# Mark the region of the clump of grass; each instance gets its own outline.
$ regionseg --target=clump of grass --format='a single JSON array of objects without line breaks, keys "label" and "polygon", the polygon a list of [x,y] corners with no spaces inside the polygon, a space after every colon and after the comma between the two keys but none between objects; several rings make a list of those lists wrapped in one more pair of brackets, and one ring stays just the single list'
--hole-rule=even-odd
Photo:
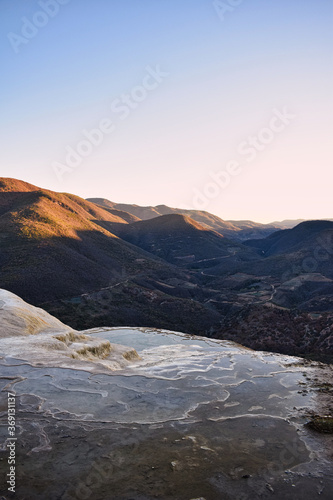
[{"label": "clump of grass", "polygon": [[137,359],[141,359],[137,352],[133,349],[133,350],[125,352],[122,356],[124,356],[122,357],[128,361],[131,361]]},{"label": "clump of grass", "polygon": [[109,341],[108,341],[101,344],[97,345],[90,346],[88,345],[81,348],[76,351],[76,353],[71,356],[76,359],[84,358],[91,359],[97,358],[101,359],[105,359],[110,353],[112,349],[112,347]]},{"label": "clump of grass", "polygon": [[67,346],[74,342],[82,341],[87,340],[87,337],[85,335],[81,334],[75,334],[77,333],[71,331],[70,333],[55,336],[56,339],[66,344]]}]

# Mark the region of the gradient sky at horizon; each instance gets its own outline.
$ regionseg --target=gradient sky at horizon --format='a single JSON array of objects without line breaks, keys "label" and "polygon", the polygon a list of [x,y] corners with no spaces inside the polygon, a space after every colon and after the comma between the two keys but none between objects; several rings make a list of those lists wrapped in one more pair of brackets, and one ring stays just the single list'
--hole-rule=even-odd
[{"label": "gradient sky at horizon", "polygon": [[[249,219],[261,222],[297,218],[333,218],[332,201],[332,41],[333,1],[326,0],[245,0],[219,16],[212,1],[196,0],[62,0],[63,6],[54,0],[0,0],[0,21],[2,81],[0,130],[3,145],[0,150],[1,176],[18,178],[45,188],[74,193],[83,197],[102,197],[118,202],[146,205],[166,204],[174,207],[204,209],[226,219]],[[59,179],[53,168],[54,162],[65,164],[66,148],[75,148],[85,138],[82,131],[95,129],[104,118],[111,120],[115,126],[79,165]],[[168,74],[123,120],[121,114],[110,108],[112,103],[142,84],[149,66]],[[218,187],[211,177],[226,170],[231,161],[238,162],[239,174],[230,176],[229,184]],[[276,111],[294,116],[279,131],[267,132]],[[260,142],[256,154],[244,153],[247,140],[258,135],[267,143]],[[23,18],[42,24],[28,40]],[[41,3],[55,10],[52,18],[42,10]],[[24,42],[8,33],[26,37]]]}]

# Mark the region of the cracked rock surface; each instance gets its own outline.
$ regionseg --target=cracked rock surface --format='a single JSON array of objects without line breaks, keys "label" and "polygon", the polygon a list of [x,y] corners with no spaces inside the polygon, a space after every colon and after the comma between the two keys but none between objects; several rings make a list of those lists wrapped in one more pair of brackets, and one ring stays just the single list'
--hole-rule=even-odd
[{"label": "cracked rock surface", "polygon": [[[317,432],[305,425],[312,415],[331,413],[332,370],[330,366],[293,357],[254,351],[228,341],[220,341],[173,332],[139,328],[105,328],[76,333],[64,325],[54,323],[43,315],[46,327],[35,332],[13,333],[14,329],[2,329],[0,341],[1,425],[0,474],[4,479],[8,471],[7,392],[16,393],[16,494],[9,496],[6,486],[0,490],[4,498],[31,499],[151,500],[232,499],[331,499],[333,495],[332,451],[332,435]],[[28,311],[39,323],[40,317],[35,308]],[[0,315],[6,310],[6,294],[2,294],[3,303]],[[11,301],[11,316],[15,319],[15,307]],[[7,324],[11,323],[7,308]]]}]

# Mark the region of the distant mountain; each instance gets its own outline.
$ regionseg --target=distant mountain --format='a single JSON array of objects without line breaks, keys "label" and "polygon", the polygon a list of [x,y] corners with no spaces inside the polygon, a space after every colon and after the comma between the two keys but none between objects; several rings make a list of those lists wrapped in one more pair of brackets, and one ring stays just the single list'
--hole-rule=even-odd
[{"label": "distant mountain", "polygon": [[266,238],[246,241],[245,245],[256,249],[266,256],[269,256],[299,251],[303,251],[310,252],[320,246],[320,238],[323,239],[331,238],[332,242],[333,230],[333,222],[320,220],[315,220],[313,221],[306,221],[301,223],[294,228],[277,231],[270,235]]},{"label": "distant mountain", "polygon": [[151,206],[142,206],[127,204],[120,204],[101,198],[89,198],[88,200],[105,208],[120,210],[129,213],[142,220],[149,220],[164,215],[179,214],[189,217],[206,228],[214,231],[226,237],[240,241],[252,238],[262,238],[281,228],[281,226],[272,224],[262,224],[250,221],[225,221],[217,216],[205,211],[195,210],[191,210],[176,208],[172,208],[165,205]]},{"label": "distant mountain", "polygon": [[233,259],[236,254],[238,259],[243,254],[250,256],[254,253],[238,243],[227,239],[220,234],[205,227],[187,216],[178,214],[171,214],[129,224],[111,224],[114,232],[121,238],[169,262],[179,265],[185,265],[211,259],[219,260],[232,257]]},{"label": "distant mountain", "polygon": [[303,310],[314,311],[333,310],[333,222],[329,221],[316,220],[303,222],[294,228],[278,231],[264,239],[247,241],[245,245],[255,249],[264,259],[253,268],[258,272],[274,275],[278,269],[281,283],[274,297],[274,303],[290,308],[297,307]]},{"label": "distant mountain", "polygon": [[106,199],[98,198],[92,198],[87,200],[98,205],[99,206],[108,211],[112,214],[120,217],[126,222],[133,222],[141,220],[142,219],[138,217],[129,212],[122,210],[114,208],[116,204]]},{"label": "distant mountain", "polygon": [[[219,279],[229,272],[229,274],[237,273],[246,273],[258,276],[270,276],[275,279],[281,284],[303,275],[307,276],[303,283],[309,285],[312,274],[319,274],[324,278],[333,279],[333,221],[306,221],[292,229],[280,230],[263,239],[250,240],[243,242],[243,246],[251,248],[256,251],[259,258],[255,261],[251,261],[250,266],[245,262],[239,262],[226,269],[223,263],[209,269],[209,273]],[[318,276],[312,282],[318,284]]]},{"label": "distant mountain", "polygon": [[305,221],[305,219],[287,219],[280,221],[276,221],[272,222],[273,225],[281,228],[282,229],[290,229],[301,223]]},{"label": "distant mountain", "polygon": [[[149,206],[142,206],[131,204],[115,203],[109,200],[102,198],[88,198],[88,200],[101,206],[108,209],[117,210],[133,215],[138,220],[148,220],[162,215],[175,214],[181,214],[189,217],[198,222],[204,226],[230,238],[242,241],[249,239],[263,238],[276,231],[282,229],[290,229],[305,221],[305,219],[286,219],[265,224],[256,222],[249,220],[224,220],[215,215],[205,211],[174,208],[165,205]],[[324,219],[332,221],[333,219]]]},{"label": "distant mountain", "polygon": [[226,221],[233,225],[237,229],[238,233],[230,234],[230,236],[241,241],[245,241],[251,239],[263,238],[273,233],[281,228],[279,224],[272,223],[268,224],[264,224],[255,222],[248,220],[234,220],[232,221]]}]

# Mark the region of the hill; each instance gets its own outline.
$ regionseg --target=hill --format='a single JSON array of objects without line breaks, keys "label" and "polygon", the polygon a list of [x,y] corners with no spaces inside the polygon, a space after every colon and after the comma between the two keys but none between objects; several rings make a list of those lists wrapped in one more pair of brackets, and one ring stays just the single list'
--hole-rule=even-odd
[{"label": "hill", "polygon": [[99,206],[105,210],[106,210],[112,214],[120,217],[126,222],[133,222],[141,220],[140,218],[136,216],[129,212],[122,210],[114,208],[116,204],[106,199],[100,198],[92,198],[87,200]]},{"label": "hill", "polygon": [[179,265],[186,265],[190,263],[196,263],[213,259],[217,261],[237,255],[237,259],[242,255],[247,256],[251,256],[253,252],[238,243],[227,239],[220,234],[203,226],[189,217],[179,214],[171,214],[129,224],[111,224],[114,232],[123,239],[169,262]]},{"label": "hill", "polygon": [[105,208],[121,210],[133,215],[141,220],[149,220],[164,215],[179,214],[188,217],[197,222],[206,228],[214,231],[226,237],[241,241],[251,238],[262,237],[266,236],[276,230],[280,229],[280,225],[268,224],[262,224],[250,221],[226,221],[217,216],[205,211],[174,208],[169,207],[165,205],[149,206],[141,206],[130,204],[115,203],[106,199],[98,198],[89,198],[88,200],[97,204]]},{"label": "hill", "polygon": [[[1,284],[14,292],[20,292],[25,298],[34,302],[38,302],[61,298],[106,285],[128,272],[137,272],[143,266],[139,262],[134,266],[135,259],[143,257],[142,252],[122,241],[97,223],[110,222],[124,223],[124,220],[74,195],[53,192],[22,183],[15,183],[10,179],[1,179],[0,190],[0,216]],[[159,267],[151,258],[147,265],[152,268]],[[53,287],[48,284],[51,278]]]},{"label": "hill", "polygon": [[[168,263],[121,239],[105,228],[110,224],[127,225],[125,220],[94,204],[73,195],[45,190],[20,181],[2,178],[0,187],[0,286],[14,293],[18,293],[34,305],[42,305],[75,328],[84,324],[86,328],[94,324],[118,324],[167,327],[177,324],[178,308],[183,311],[182,327],[186,332],[191,326],[201,332],[209,330],[214,322],[218,324],[218,314],[192,299],[189,289],[196,286],[196,280]],[[177,287],[169,285],[170,278],[176,280]],[[155,282],[160,289],[153,293]]]},{"label": "hill", "polygon": [[[308,221],[300,224],[293,229],[281,230],[264,239],[243,242],[245,246],[255,249],[259,258],[248,263],[244,262],[234,263],[230,261],[230,265],[227,270],[224,261],[210,268],[208,272],[212,280],[211,284],[213,288],[226,287],[229,299],[231,295],[231,290],[235,290],[242,303],[260,299],[261,294],[264,298],[271,289],[271,293],[267,295],[272,303],[290,309],[296,309],[316,313],[329,312],[333,310],[333,252],[332,248],[333,234],[333,223],[329,221]],[[240,304],[239,300],[234,297],[233,304]],[[215,280],[211,277],[215,276]]]},{"label": "hill", "polygon": [[321,220],[314,220],[312,221],[306,221],[299,224],[295,227],[291,229],[280,230],[270,235],[266,238],[246,241],[245,245],[249,246],[258,250],[265,256],[277,255],[288,252],[304,251],[305,248],[308,251],[314,250],[320,243],[320,239],[328,239],[333,242],[333,222]]}]

